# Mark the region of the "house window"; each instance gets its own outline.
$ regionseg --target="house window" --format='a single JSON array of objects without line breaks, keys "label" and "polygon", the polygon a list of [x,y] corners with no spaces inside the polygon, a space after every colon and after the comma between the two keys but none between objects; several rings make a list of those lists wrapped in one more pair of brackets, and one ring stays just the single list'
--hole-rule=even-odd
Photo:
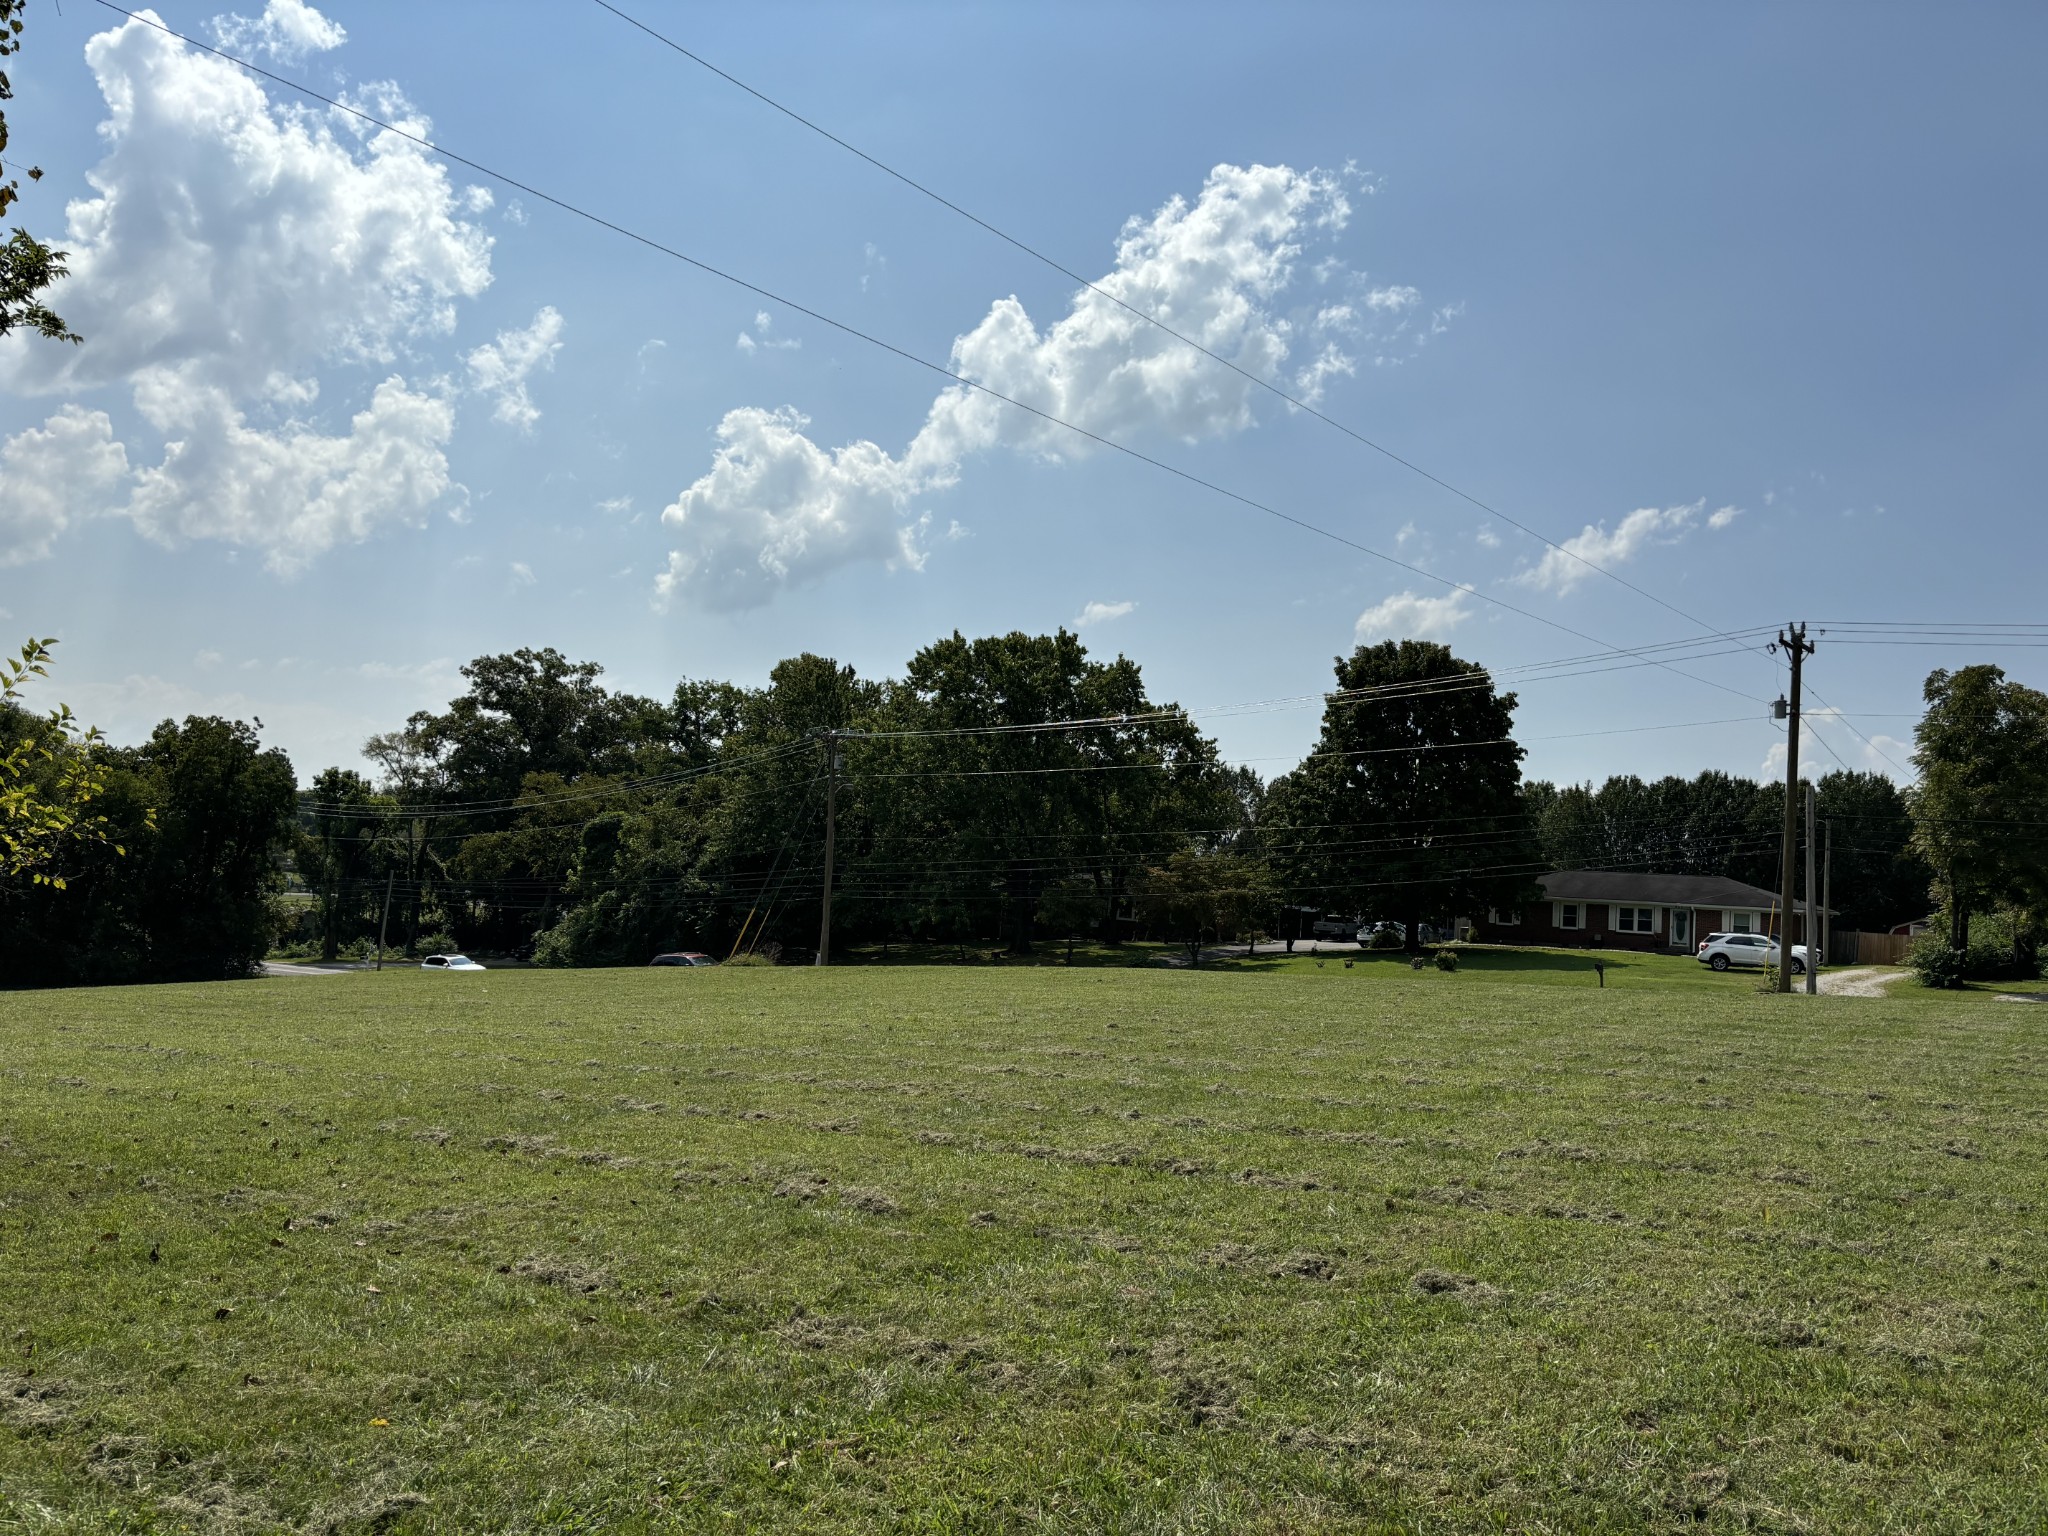
[{"label": "house window", "polygon": [[1615,909],[1617,929],[1622,932],[1648,934],[1654,932],[1654,908],[1621,906]]},{"label": "house window", "polygon": [[1746,912],[1731,912],[1730,917],[1730,931],[1737,933],[1750,933],[1753,928],[1753,914]]},{"label": "house window", "polygon": [[1490,909],[1488,916],[1489,926],[1515,926],[1519,924],[1521,915],[1519,910],[1508,910]]},{"label": "house window", "polygon": [[1578,929],[1583,926],[1582,909],[1578,903],[1558,903],[1556,925],[1559,929]]}]

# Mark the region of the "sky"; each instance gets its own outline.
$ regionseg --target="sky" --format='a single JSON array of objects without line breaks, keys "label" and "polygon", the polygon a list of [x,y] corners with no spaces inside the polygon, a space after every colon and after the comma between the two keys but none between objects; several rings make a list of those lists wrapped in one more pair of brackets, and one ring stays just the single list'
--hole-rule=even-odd
[{"label": "sky", "polygon": [[[1277,775],[1312,747],[1334,657],[1383,637],[1438,639],[1514,688],[1530,777],[1779,772],[1782,665],[1750,630],[1812,623],[1807,761],[1905,775],[1925,673],[1988,659],[2040,686],[2037,646],[1862,644],[1850,623],[2037,621],[2045,547],[2036,449],[2048,414],[2048,203],[2047,11],[2038,6],[1259,6],[1032,5],[712,6],[621,0],[646,25],[1096,285],[1092,292],[586,0],[555,7],[165,3],[142,15],[381,120],[377,128],[88,0],[32,9],[9,108],[9,163],[42,167],[13,216],[71,256],[49,301],[86,340],[0,339],[0,618],[61,643],[49,695],[125,742],[191,712],[257,719],[305,778],[460,690],[465,659],[530,645],[601,663],[609,685],[664,698],[682,676],[760,684],[778,658],[813,650],[885,677],[938,636],[1077,628],[1092,652],[1139,661],[1153,697],[1192,708],[1229,757]],[[1685,640],[1696,660],[1513,670]],[[1241,370],[1206,358],[1115,301],[1163,319]]]}]

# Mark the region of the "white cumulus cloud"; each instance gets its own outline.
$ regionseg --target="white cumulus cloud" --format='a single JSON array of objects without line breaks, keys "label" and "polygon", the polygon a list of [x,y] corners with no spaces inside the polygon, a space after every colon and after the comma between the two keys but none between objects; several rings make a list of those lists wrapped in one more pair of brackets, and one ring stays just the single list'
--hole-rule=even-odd
[{"label": "white cumulus cloud", "polygon": [[1089,601],[1075,621],[1075,628],[1079,630],[1126,616],[1136,609],[1137,602],[1128,600],[1115,602]]},{"label": "white cumulus cloud", "polygon": [[280,573],[293,573],[339,542],[362,540],[385,522],[419,523],[451,485],[443,449],[453,429],[453,406],[443,397],[413,391],[396,375],[377,386],[367,407],[354,414],[346,435],[329,435],[296,420],[269,431],[253,428],[225,389],[196,384],[180,370],[149,370],[137,381],[136,398],[143,415],[169,442],[164,460],[138,474],[125,512],[143,533],[168,544],[180,538],[210,538],[264,551],[267,566]]},{"label": "white cumulus cloud", "polygon": [[1541,561],[1513,578],[1519,583],[1562,596],[1597,573],[1593,568],[1609,569],[1627,563],[1653,544],[1677,542],[1692,527],[1705,505],[1704,500],[1666,508],[1646,507],[1632,511],[1611,531],[1603,524],[1585,526],[1582,532],[1545,553]]},{"label": "white cumulus cloud", "polygon": [[494,342],[483,344],[469,353],[465,359],[474,389],[495,396],[494,419],[529,433],[541,414],[532,402],[526,382],[535,370],[551,370],[562,345],[563,317],[551,305],[538,310],[532,323],[525,329],[499,332]]},{"label": "white cumulus cloud", "polygon": [[[866,440],[828,451],[804,435],[805,418],[793,410],[736,409],[721,421],[713,464],[663,512],[683,538],[658,586],[661,594],[723,609],[764,602],[778,589],[864,558],[916,567],[922,563],[921,522],[910,502],[954,483],[966,458],[1000,446],[1059,461],[1087,454],[1092,445],[1059,427],[965,386],[950,386],[936,397],[919,432],[899,457]],[[1296,321],[1283,303],[1306,241],[1342,228],[1351,213],[1340,176],[1279,166],[1217,166],[1193,202],[1176,197],[1151,216],[1129,220],[1119,237],[1115,265],[1098,286],[1263,380],[1282,380],[1299,332],[1313,328],[1314,307]],[[1099,293],[1083,289],[1066,315],[1041,331],[1016,297],[1001,299],[952,347],[952,368],[988,388],[1115,441],[1164,436],[1195,444],[1253,426],[1256,383],[1219,366]],[[1309,389],[1352,365],[1332,342],[1319,348],[1291,382]]]},{"label": "white cumulus cloud", "polygon": [[126,451],[114,437],[107,413],[69,404],[40,428],[31,428],[8,439],[0,449],[0,567],[47,557],[55,540],[75,517],[102,508],[129,477]]},{"label": "white cumulus cloud", "polygon": [[[272,568],[291,571],[338,540],[363,538],[388,521],[415,521],[451,485],[444,453],[453,407],[389,371],[408,350],[453,328],[455,303],[489,284],[491,238],[461,216],[473,203],[417,145],[319,111],[272,104],[255,79],[136,20],[91,37],[84,52],[107,104],[103,157],[87,176],[94,193],[69,204],[64,245],[71,253],[62,311],[87,340],[78,348],[33,344],[20,333],[0,341],[0,385],[25,394],[127,386],[140,417],[163,438],[162,459],[111,440],[84,454],[85,480],[60,483],[71,516],[122,512],[153,538],[211,537],[262,550]],[[259,19],[228,18],[240,41],[280,54],[338,46],[343,31],[298,0],[273,0]],[[328,362],[367,364],[389,374],[336,437],[305,415],[323,393],[315,369]],[[424,127],[417,112],[388,85],[371,90],[380,107]],[[59,414],[41,431],[76,437],[79,425]]]},{"label": "white cumulus cloud", "polygon": [[[802,432],[808,420],[796,411],[744,408],[728,412],[720,424],[712,468],[663,511],[664,521],[687,530],[689,548],[673,552],[656,586],[663,596],[689,592],[713,608],[739,608],[765,602],[778,587],[862,559],[901,561],[918,524],[901,524],[903,501],[921,483],[875,444],[863,441],[835,450],[822,449]],[[912,550],[908,564],[921,564],[922,554]]]},{"label": "white cumulus cloud", "polygon": [[1714,531],[1724,530],[1742,515],[1743,509],[1729,505],[1718,509],[1707,517],[1707,526]]},{"label": "white cumulus cloud", "polygon": [[1436,596],[1422,596],[1408,590],[1391,596],[1360,614],[1354,626],[1355,639],[1360,644],[1383,639],[1444,640],[1471,616],[1471,610],[1466,606],[1467,592],[1461,588]]},{"label": "white cumulus cloud", "polygon": [[216,39],[229,52],[264,54],[285,63],[299,63],[310,53],[327,51],[341,46],[348,36],[343,28],[301,0],[269,0],[261,16],[253,19],[233,14],[214,19],[211,26]]}]

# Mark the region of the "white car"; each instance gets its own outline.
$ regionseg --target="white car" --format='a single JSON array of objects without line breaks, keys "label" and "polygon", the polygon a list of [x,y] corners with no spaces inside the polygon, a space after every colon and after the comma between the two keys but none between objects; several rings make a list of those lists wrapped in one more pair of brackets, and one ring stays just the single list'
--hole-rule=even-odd
[{"label": "white car", "polygon": [[[1717,972],[1737,967],[1768,968],[1780,964],[1780,949],[1777,941],[1768,935],[1741,933],[1712,933],[1699,945],[1696,958]],[[1793,975],[1802,975],[1807,967],[1807,946],[1795,944],[1791,951],[1790,969]]]},{"label": "white car", "polygon": [[487,968],[464,955],[454,954],[428,955],[421,963],[421,969],[435,971],[482,971]]}]

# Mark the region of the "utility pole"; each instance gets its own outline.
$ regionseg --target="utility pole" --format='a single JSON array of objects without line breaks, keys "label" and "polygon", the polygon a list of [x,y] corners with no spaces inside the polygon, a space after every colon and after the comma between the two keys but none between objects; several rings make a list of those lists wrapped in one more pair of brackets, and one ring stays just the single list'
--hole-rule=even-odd
[{"label": "utility pole", "polygon": [[1831,878],[1832,856],[1832,817],[1824,821],[1825,841],[1822,893],[1822,926],[1824,954],[1831,960]]},{"label": "utility pole", "polygon": [[827,796],[820,934],[815,964],[821,966],[829,965],[836,831],[836,783],[839,764],[839,743],[841,732],[825,730],[823,737],[827,760]]},{"label": "utility pole", "polygon": [[383,962],[390,904],[395,876],[395,871],[388,871],[387,876],[387,891],[383,903],[380,924],[376,969],[381,972]]},{"label": "utility pole", "polygon": [[1815,648],[1806,638],[1805,624],[1789,625],[1779,632],[1776,645],[1790,656],[1790,670],[1788,743],[1781,856],[1780,955],[1776,991],[1790,994],[1790,924],[1795,905],[1795,875],[1797,830],[1802,662]]},{"label": "utility pole", "polygon": [[1808,952],[1805,973],[1805,991],[1810,996],[1817,995],[1818,972],[1824,956],[1817,942],[1818,931],[1815,870],[1817,793],[1813,785],[1807,784],[1805,793],[1806,813],[1805,880],[1806,903],[1802,937]]}]

